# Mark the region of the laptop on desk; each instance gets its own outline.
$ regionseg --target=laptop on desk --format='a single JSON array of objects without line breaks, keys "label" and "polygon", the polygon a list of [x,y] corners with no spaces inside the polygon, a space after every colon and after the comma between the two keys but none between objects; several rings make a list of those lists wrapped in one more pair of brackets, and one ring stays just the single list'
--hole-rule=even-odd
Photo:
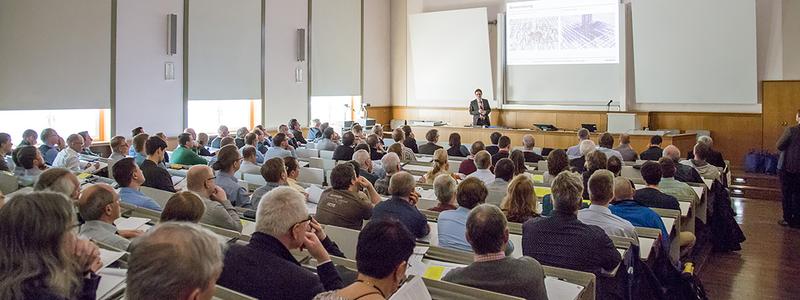
[{"label": "laptop on desk", "polygon": [[542,131],[557,131],[558,129],[558,128],[551,124],[533,124],[534,126]]},{"label": "laptop on desk", "polygon": [[588,130],[588,131],[592,133],[597,131],[597,127],[596,124],[581,124],[581,127]]}]

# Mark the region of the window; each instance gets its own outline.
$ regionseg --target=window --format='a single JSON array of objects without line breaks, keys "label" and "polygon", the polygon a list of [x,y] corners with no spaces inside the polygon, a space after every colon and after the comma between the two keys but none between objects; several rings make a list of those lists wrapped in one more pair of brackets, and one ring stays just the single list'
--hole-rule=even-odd
[{"label": "window", "polygon": [[[360,109],[361,103],[361,96],[326,96],[324,97],[311,97],[310,106],[311,110],[310,113],[311,119],[319,119],[323,122],[329,122],[331,126],[338,130],[342,128],[344,121],[359,120],[363,115]],[[351,108],[356,108],[355,110],[351,110]]]},{"label": "window", "polygon": [[39,135],[44,128],[54,128],[64,140],[71,134],[75,134],[82,131],[88,131],[95,141],[106,141],[110,139],[110,109],[65,109],[63,110],[16,110],[0,111],[0,120],[3,120],[3,124],[0,130],[11,135],[13,143],[16,145],[21,141],[23,132],[27,129],[31,129],[36,130]]},{"label": "window", "polygon": [[188,126],[195,129],[198,132],[203,132],[211,134],[216,134],[217,130],[220,125],[226,125],[232,133],[241,127],[253,128],[256,125],[260,124],[262,119],[262,109],[261,100],[192,100],[188,102]]}]

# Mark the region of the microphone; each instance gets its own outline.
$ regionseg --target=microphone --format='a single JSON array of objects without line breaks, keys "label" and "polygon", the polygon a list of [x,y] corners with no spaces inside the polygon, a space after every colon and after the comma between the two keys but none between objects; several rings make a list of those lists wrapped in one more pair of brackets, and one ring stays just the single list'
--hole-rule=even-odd
[{"label": "microphone", "polygon": [[612,99],[608,101],[607,106],[607,112],[610,112],[610,106],[613,101],[613,99]]}]

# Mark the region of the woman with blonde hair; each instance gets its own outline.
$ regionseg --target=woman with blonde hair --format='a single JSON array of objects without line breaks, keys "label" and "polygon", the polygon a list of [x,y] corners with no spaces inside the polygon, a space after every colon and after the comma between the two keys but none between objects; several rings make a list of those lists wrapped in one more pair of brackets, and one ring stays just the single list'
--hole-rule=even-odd
[{"label": "woman with blonde hair", "polygon": [[63,195],[50,192],[33,192],[14,196],[12,200],[0,209],[0,266],[0,299],[94,299],[100,277],[95,274],[102,265],[99,248],[89,240],[78,240],[73,230],[77,224],[71,202]]},{"label": "woman with blonde hair", "polygon": [[523,223],[529,219],[541,216],[537,211],[537,200],[532,179],[524,174],[513,177],[508,187],[508,191],[506,196],[501,203],[501,208],[506,215],[509,222]]},{"label": "woman with blonde hair", "polygon": [[420,182],[423,182],[427,184],[432,184],[437,176],[444,174],[448,175],[453,176],[454,180],[460,178],[455,174],[449,171],[448,156],[446,149],[441,148],[434,151],[432,163],[433,168],[428,172],[421,178],[420,177]]},{"label": "woman with blonde hair", "polygon": [[161,214],[160,223],[174,221],[197,223],[199,222],[205,212],[205,206],[200,197],[192,191],[183,191],[174,194],[169,198]]}]

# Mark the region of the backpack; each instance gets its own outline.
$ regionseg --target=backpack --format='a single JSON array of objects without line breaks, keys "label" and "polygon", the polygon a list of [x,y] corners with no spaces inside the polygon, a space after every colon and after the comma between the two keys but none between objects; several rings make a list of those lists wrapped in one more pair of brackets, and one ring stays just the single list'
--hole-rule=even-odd
[{"label": "backpack", "polygon": [[744,165],[745,171],[749,173],[761,173],[764,169],[764,157],[760,153],[753,149],[751,149],[745,156]]}]

